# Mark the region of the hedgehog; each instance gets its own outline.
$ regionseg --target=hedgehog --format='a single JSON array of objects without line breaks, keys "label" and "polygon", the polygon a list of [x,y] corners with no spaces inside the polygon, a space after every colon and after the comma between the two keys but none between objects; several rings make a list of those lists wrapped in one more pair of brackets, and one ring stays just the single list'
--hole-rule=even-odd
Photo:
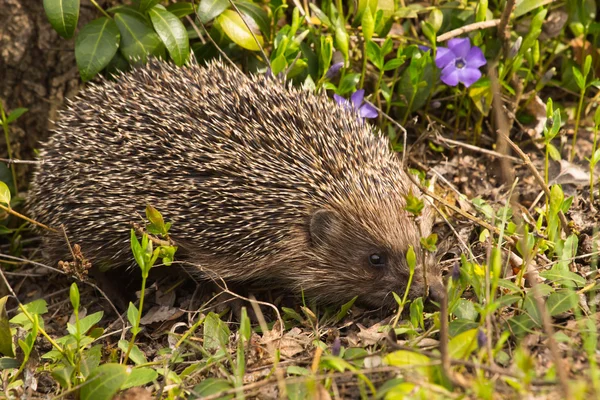
[{"label": "hedgehog", "polygon": [[[395,305],[392,293],[404,294],[410,274],[405,255],[412,245],[417,255],[417,269],[408,293],[411,298],[428,295],[435,300],[444,293],[439,266],[421,249],[420,238],[432,233],[432,207],[426,202],[422,217],[416,218],[405,210],[407,194],[423,195],[403,170],[398,156],[390,148],[389,140],[365,121],[352,108],[338,105],[326,96],[291,86],[263,75],[246,75],[220,61],[177,67],[167,62],[155,60],[114,79],[88,85],[62,112],[49,139],[41,147],[39,157],[43,161],[35,171],[27,202],[33,218],[49,226],[64,226],[70,240],[81,245],[82,251],[95,266],[118,268],[133,265],[129,239],[132,220],[140,220],[148,203],[160,211],[171,224],[170,237],[178,245],[177,259],[197,275],[209,279],[215,276],[227,282],[265,285],[308,296],[323,304],[342,304],[356,297],[361,305],[374,308]],[[66,260],[70,254],[62,234],[43,233],[43,251],[50,261]]]}]

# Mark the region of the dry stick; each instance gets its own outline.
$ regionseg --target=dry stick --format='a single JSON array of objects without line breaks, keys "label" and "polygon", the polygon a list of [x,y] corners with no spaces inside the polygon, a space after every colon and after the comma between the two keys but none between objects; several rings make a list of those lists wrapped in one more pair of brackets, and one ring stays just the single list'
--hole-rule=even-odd
[{"label": "dry stick", "polygon": [[[244,73],[240,69],[215,42],[208,32],[205,26],[202,22],[197,13],[196,15],[198,21],[202,27],[207,37],[211,43],[219,52],[223,58],[227,60],[230,65],[237,71],[240,73]],[[196,25],[192,19],[188,16],[185,17],[191,24],[194,30],[195,30],[199,37],[201,37],[200,33]]]},{"label": "dry stick", "polygon": [[[26,259],[18,257],[8,255],[0,253],[0,257],[8,259],[22,262],[31,264],[35,266],[41,267],[63,275],[67,275],[64,271],[41,263]],[[105,293],[96,285],[88,281],[79,280],[74,277],[78,282],[85,284],[92,287],[100,293],[109,304],[115,313],[121,321],[124,328],[125,326],[125,322],[116,308]]]},{"label": "dry stick", "polygon": [[[498,132],[505,137],[504,138],[509,145],[523,160],[526,166],[531,173],[538,184],[542,189],[547,197],[550,198],[550,190],[546,185],[542,177],[537,170],[533,165],[530,158],[509,138],[501,132]],[[569,227],[568,221],[566,217],[562,211],[559,211],[559,216],[563,230],[568,237],[571,233],[571,229]]]},{"label": "dry stick", "polygon": [[503,43],[504,54],[507,55],[510,48],[510,32],[508,28],[508,24],[511,16],[516,5],[516,0],[507,0],[506,4],[501,17],[500,21],[498,25],[498,35]]},{"label": "dry stick", "polygon": [[495,20],[477,22],[452,30],[441,35],[437,37],[437,42],[442,42],[460,35],[473,31],[495,27],[501,23],[501,19],[493,19]]},{"label": "dry stick", "polygon": [[512,156],[495,151],[472,145],[462,142],[446,138],[436,133],[435,140],[439,142],[446,143],[450,145],[459,146],[475,152],[478,152],[484,154],[501,159],[504,158],[516,163],[523,164],[523,160]]},{"label": "dry stick", "polygon": [[[456,359],[450,359],[450,364],[452,365],[463,366],[475,369],[480,369],[490,373],[512,378],[519,379],[523,377],[496,365],[486,365],[466,360]],[[434,352],[421,349],[417,351],[413,348],[408,346],[400,345],[390,340],[391,338],[387,337],[388,343],[392,348],[399,350],[404,350],[418,353],[434,359],[440,359],[441,355]],[[539,386],[553,385],[556,383],[543,380],[533,380],[532,384]]]},{"label": "dry stick", "polygon": [[230,3],[235,10],[238,14],[251,34],[254,40],[258,46],[260,50],[265,62],[268,66],[270,71],[271,70],[271,66],[270,61],[265,52],[263,47],[259,41],[251,28],[241,12],[240,11],[237,6],[233,1],[234,0],[229,0]]},{"label": "dry stick", "polygon": [[31,219],[19,213],[10,207],[11,206],[7,207],[1,204],[0,205],[0,209],[5,211],[22,219],[30,223],[38,226],[42,228],[50,231],[55,233],[59,233],[59,231],[53,228],[47,226],[41,223]]},{"label": "dry stick", "polygon": [[3,162],[9,165],[14,164],[29,164],[40,165],[44,164],[44,160],[21,160],[9,158],[10,159],[4,158],[0,158],[0,162]]}]

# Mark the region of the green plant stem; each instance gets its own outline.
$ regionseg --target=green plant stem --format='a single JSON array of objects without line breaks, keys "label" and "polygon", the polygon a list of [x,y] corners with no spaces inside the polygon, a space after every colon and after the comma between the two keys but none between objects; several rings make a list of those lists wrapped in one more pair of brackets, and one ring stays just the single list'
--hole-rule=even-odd
[{"label": "green plant stem", "polygon": [[132,337],[130,340],[124,359],[123,364],[127,363],[129,356],[134,344],[137,334],[141,318],[144,303],[145,291],[147,277],[148,273],[142,274],[142,281],[140,299],[135,328],[132,333]]},{"label": "green plant stem", "polygon": [[590,189],[590,203],[593,207],[594,197],[594,174],[595,164],[593,161],[597,146],[598,126],[599,125],[595,125],[594,127],[593,142],[590,161],[590,179],[589,183]]},{"label": "green plant stem", "polygon": [[[0,115],[2,122],[3,130],[4,132],[7,151],[8,158],[12,160],[12,153],[9,134],[9,126],[5,112],[1,102],[0,105]],[[14,188],[14,194],[18,193],[18,185],[16,171],[16,165],[11,163],[10,167],[12,175],[13,182]]]},{"label": "green plant stem", "polygon": [[410,115],[411,110],[416,96],[417,90],[415,87],[412,92],[410,100],[405,114],[403,120],[402,125],[405,126],[409,115]]},{"label": "green plant stem", "polygon": [[99,5],[95,0],[90,0],[93,5],[103,14],[108,18],[111,19],[113,18],[100,6]]},{"label": "green plant stem", "polygon": [[367,42],[365,38],[363,36],[363,54],[362,61],[361,76],[359,84],[359,88],[362,89],[364,85],[364,81],[366,73],[367,63]]},{"label": "green plant stem", "polygon": [[50,231],[57,233],[58,231],[55,229],[47,226],[43,224],[29,218],[19,213],[10,207],[5,206],[1,204],[0,205],[0,209],[5,211],[18,217],[26,221],[43,228]]},{"label": "green plant stem", "polygon": [[575,154],[575,148],[578,131],[579,130],[581,113],[583,107],[583,103],[586,89],[585,86],[580,92],[580,97],[576,113],[576,116],[574,132],[572,142],[572,146],[569,158],[569,161],[572,162],[574,158]]},{"label": "green plant stem", "polygon": [[409,277],[407,285],[402,301],[400,305],[397,313],[393,320],[393,321],[392,325],[391,323],[392,329],[395,328],[400,318],[402,312],[406,303],[410,287],[411,286],[414,274],[414,269],[410,271]]}]

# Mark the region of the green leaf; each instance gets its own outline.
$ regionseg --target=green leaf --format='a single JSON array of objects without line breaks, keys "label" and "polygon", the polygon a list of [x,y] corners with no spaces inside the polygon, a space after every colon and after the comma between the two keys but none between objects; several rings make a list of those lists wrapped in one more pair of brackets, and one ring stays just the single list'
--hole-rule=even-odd
[{"label": "green leaf", "polygon": [[29,111],[27,110],[29,109],[20,107],[15,109],[10,112],[7,118],[7,121],[5,121],[9,124],[13,122],[26,112]]},{"label": "green leaf", "polygon": [[340,95],[344,95],[351,92],[355,90],[360,78],[360,74],[356,73],[349,73],[344,76],[340,82],[338,86],[337,93]]},{"label": "green leaf", "polygon": [[343,318],[345,318],[348,313],[348,312],[355,302],[358,296],[356,296],[349,301],[341,306],[340,310],[337,314],[335,318],[336,322],[340,322]]},{"label": "green leaf", "polygon": [[376,43],[372,41],[367,41],[366,51],[368,59],[372,62],[374,66],[380,70],[383,69],[383,58],[380,47]]},{"label": "green leaf", "polygon": [[251,18],[258,26],[261,32],[269,37],[271,30],[271,19],[266,11],[256,4],[252,3],[248,1],[238,1],[234,1],[234,2],[238,8],[241,13]]},{"label": "green leaf", "polygon": [[160,1],[161,0],[138,0],[139,2],[139,8],[138,6],[139,11],[144,12],[152,8],[157,5]]},{"label": "green leaf", "polygon": [[91,372],[88,378],[80,390],[80,400],[111,400],[121,387],[127,380],[131,372],[131,368],[124,365],[113,363],[109,363],[98,367]]},{"label": "green leaf", "polygon": [[5,357],[1,357],[3,358],[0,358],[0,370],[14,369],[18,369],[20,366],[20,364],[18,360],[14,358]]},{"label": "green leaf", "polygon": [[99,344],[92,347],[84,352],[82,361],[80,364],[80,372],[86,379],[90,374],[94,370],[99,366],[102,359],[102,353],[103,345]]},{"label": "green leaf", "polygon": [[383,358],[383,362],[388,365],[400,367],[404,367],[418,365],[418,367],[414,367],[414,371],[431,381],[433,375],[431,367],[426,364],[431,364],[431,360],[425,355],[410,351],[403,350],[399,350],[388,354]]},{"label": "green leaf", "polygon": [[[143,352],[139,348],[138,346],[134,344],[129,354],[129,358],[137,365],[139,365],[147,363],[147,360]],[[119,340],[118,345],[119,349],[121,349],[124,354],[127,352],[130,343],[126,340]]]},{"label": "green leaf", "polygon": [[8,315],[5,307],[9,296],[5,296],[0,299],[0,354],[9,357],[14,357],[15,355],[13,350],[12,341],[12,337],[9,324]]},{"label": "green leaf", "polygon": [[130,240],[132,252],[135,260],[138,265],[143,270],[145,267],[145,262],[144,251],[133,229],[131,229],[130,236]]},{"label": "green leaf", "polygon": [[[227,380],[218,378],[206,378],[199,384],[194,387],[193,392],[195,396],[189,398],[194,399],[200,399],[212,395],[214,395],[227,390],[232,389],[232,386]],[[231,395],[220,397],[219,400],[233,399],[234,395],[232,393]]]},{"label": "green leaf", "polygon": [[405,63],[405,59],[403,58],[395,58],[386,62],[384,66],[384,71],[388,71],[397,69]]},{"label": "green leaf", "polygon": [[244,340],[248,341],[250,338],[252,333],[250,320],[248,316],[247,311],[245,307],[242,307],[241,314],[240,323],[240,327],[238,331],[240,335]]},{"label": "green leaf", "polygon": [[89,23],[83,27],[76,38],[75,47],[75,57],[82,80],[87,81],[91,79],[98,73],[105,68],[116,53],[119,45],[120,38],[120,34],[116,24],[113,20],[105,17],[101,17]]},{"label": "green leaf", "polygon": [[49,21],[55,31],[61,36],[68,39],[72,37],[76,29],[79,15],[80,1],[78,0],[44,0],[43,3],[44,8]]},{"label": "green leaf", "polygon": [[479,314],[476,310],[473,302],[465,299],[459,299],[456,307],[453,311],[453,313],[456,317],[460,319],[464,319],[472,321],[475,321]]},{"label": "green leaf", "polygon": [[178,3],[169,4],[166,10],[170,12],[178,18],[182,18],[195,12],[194,5],[188,2],[176,2]]},{"label": "green leaf", "polygon": [[95,325],[102,319],[103,315],[103,311],[99,311],[99,312],[94,313],[87,316],[79,321],[80,333],[85,334]]},{"label": "green leaf", "polygon": [[[591,159],[591,163],[594,165],[598,163],[600,160],[600,148],[598,148],[594,153]],[[598,108],[599,110],[600,108],[600,107]]]},{"label": "green leaf", "polygon": [[205,24],[222,14],[229,6],[230,4],[228,0],[201,0],[199,4],[198,9],[197,15],[201,22]]},{"label": "green leaf", "polygon": [[586,279],[577,274],[567,270],[562,270],[554,268],[552,270],[540,272],[540,276],[552,282],[555,282],[568,287],[575,287],[573,286],[582,287],[586,285]]},{"label": "green leaf", "polygon": [[241,47],[253,51],[258,51],[264,42],[262,35],[255,33],[256,41],[252,34],[239,14],[232,10],[227,10],[221,13],[217,19],[219,25],[228,38]]},{"label": "green leaf", "polygon": [[508,323],[510,330],[515,336],[520,337],[527,333],[532,333],[532,329],[537,325],[528,315],[522,314],[509,319]]},{"label": "green leaf", "polygon": [[148,55],[162,56],[164,51],[163,45],[158,35],[147,24],[143,19],[128,14],[118,13],[113,17],[121,34],[120,46],[120,50],[124,57],[131,63],[146,63]]},{"label": "green leaf", "polygon": [[10,207],[11,196],[9,187],[4,182],[0,181],[0,202],[1,204],[5,204]]},{"label": "green leaf", "polygon": [[472,329],[461,333],[450,340],[448,344],[448,348],[449,354],[451,358],[462,359],[467,359],[470,354],[477,348],[477,341],[476,337],[477,335],[478,329]]},{"label": "green leaf", "polygon": [[410,320],[412,324],[415,328],[419,327],[424,330],[424,315],[423,317],[424,306],[422,297],[419,297],[411,302],[410,307]]},{"label": "green leaf", "polygon": [[594,114],[594,124],[597,126],[595,127],[600,127],[600,107],[596,107],[596,110]]},{"label": "green leaf", "polygon": [[226,347],[229,340],[230,331],[227,325],[219,318],[218,314],[211,312],[206,316],[204,323],[204,346],[207,351],[215,351]]},{"label": "green leaf", "polygon": [[589,74],[591,66],[592,60],[592,58],[590,54],[589,53],[586,57],[584,62],[583,73],[584,79],[585,77],[586,79]]},{"label": "green leaf", "polygon": [[573,66],[572,69],[573,75],[577,85],[578,86],[580,90],[584,90],[585,86],[585,79],[584,77],[576,66]]},{"label": "green leaf", "polygon": [[151,368],[145,367],[141,367],[139,368],[134,368],[129,375],[124,383],[121,385],[120,390],[124,390],[129,388],[134,387],[144,386],[157,379],[158,375],[157,371]]},{"label": "green leaf", "polygon": [[173,14],[158,7],[153,7],[149,12],[152,23],[156,31],[165,45],[172,59],[176,65],[181,66],[187,62],[189,58],[189,40],[186,29],[181,21]]},{"label": "green leaf", "polygon": [[577,306],[578,302],[578,295],[574,291],[570,290],[563,290],[550,294],[546,302],[546,306],[550,315],[555,316],[561,314],[570,310]]},{"label": "green leaf", "polygon": [[133,327],[137,326],[139,317],[139,312],[136,306],[131,302],[130,302],[128,307],[127,316],[128,320]]},{"label": "green leaf", "polygon": [[461,319],[457,319],[450,322],[449,327],[449,334],[452,338],[468,330],[472,330],[478,328],[479,324],[470,320]]},{"label": "green leaf", "polygon": [[514,17],[519,17],[543,5],[542,0],[516,0],[516,6],[514,12]]},{"label": "green leaf", "polygon": [[561,155],[559,151],[553,144],[549,143],[547,145],[549,155],[552,160],[557,161],[561,160]]}]

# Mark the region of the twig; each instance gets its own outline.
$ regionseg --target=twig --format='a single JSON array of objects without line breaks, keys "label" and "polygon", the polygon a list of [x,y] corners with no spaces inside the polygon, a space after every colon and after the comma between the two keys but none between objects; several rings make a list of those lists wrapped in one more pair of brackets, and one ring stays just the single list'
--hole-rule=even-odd
[{"label": "twig", "polygon": [[24,215],[19,213],[10,207],[5,206],[1,204],[0,205],[0,209],[1,209],[22,219],[33,224],[50,231],[56,233],[60,233],[56,229],[49,227],[41,223],[29,218]]},{"label": "twig", "polygon": [[450,145],[459,146],[467,149],[473,151],[492,156],[500,159],[505,158],[511,161],[516,163],[523,164],[523,161],[520,159],[509,155],[500,153],[496,151],[490,150],[480,147],[472,145],[462,142],[446,138],[436,133],[435,140],[439,142],[446,143]]},{"label": "twig", "polygon": [[[499,134],[504,136],[504,138],[509,145],[523,160],[526,166],[533,176],[535,180],[542,189],[547,197],[550,198],[550,190],[546,185],[542,177],[537,170],[533,165],[530,158],[509,138],[501,132],[498,132]],[[559,216],[563,230],[568,237],[571,234],[571,230],[569,226],[568,221],[565,216],[563,212],[559,210]]]},{"label": "twig", "polygon": [[45,161],[43,159],[39,160],[21,160],[10,158],[0,158],[0,162],[3,162],[9,165],[14,164],[29,164],[40,165],[44,164]]},{"label": "twig", "polygon": [[269,70],[271,70],[271,66],[270,61],[265,52],[263,47],[257,38],[250,26],[246,20],[246,19],[237,6],[233,1],[234,0],[229,0],[230,3],[235,10],[238,14],[251,34],[254,40],[258,46],[260,50],[265,62],[269,68]]},{"label": "twig", "polygon": [[[67,275],[65,272],[59,269],[49,266],[45,264],[23,258],[0,253],[0,257],[8,259],[27,263],[31,264],[35,266],[42,267],[52,271],[63,275]],[[74,276],[72,276],[76,281],[84,284],[90,286],[99,292],[109,304],[115,313],[121,321],[124,328],[125,326],[125,322],[120,315],[120,314],[115,306],[106,294],[96,285],[88,281],[83,281],[78,279]]]},{"label": "twig", "polygon": [[516,0],[507,0],[505,7],[501,16],[500,21],[498,27],[498,35],[500,39],[503,43],[504,55],[506,56],[510,48],[510,32],[508,28],[508,24],[513,11],[516,5]]},{"label": "twig", "polygon": [[473,31],[495,27],[501,23],[501,19],[493,19],[495,20],[477,22],[452,30],[441,35],[437,37],[437,42],[443,42],[447,40],[466,33]]}]

